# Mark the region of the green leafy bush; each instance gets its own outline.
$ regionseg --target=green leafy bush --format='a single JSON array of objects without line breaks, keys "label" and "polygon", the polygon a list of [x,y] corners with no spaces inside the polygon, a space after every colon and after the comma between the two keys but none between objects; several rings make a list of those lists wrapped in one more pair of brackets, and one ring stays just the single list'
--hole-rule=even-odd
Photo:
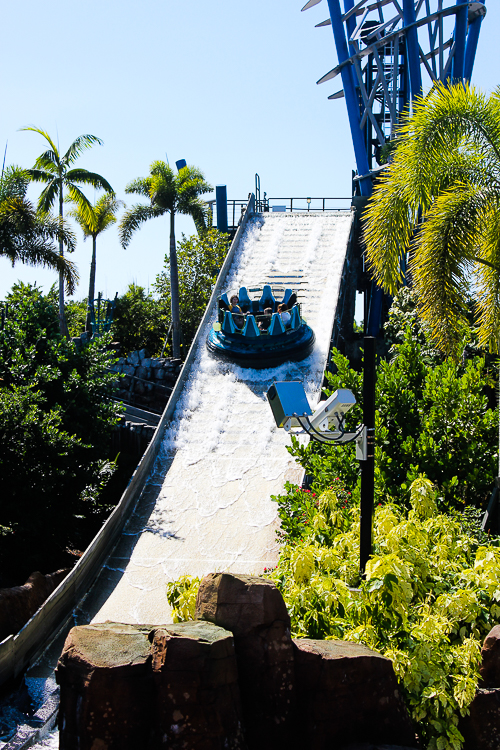
[{"label": "green leafy bush", "polygon": [[133,283],[129,285],[127,291],[116,301],[113,318],[112,330],[113,339],[119,342],[121,355],[126,355],[133,351],[144,348],[148,350],[151,356],[160,356],[168,330],[168,311],[165,304],[140,286]]},{"label": "green leafy bush", "polygon": [[[408,328],[400,343],[394,345],[392,360],[378,363],[376,391],[376,464],[375,489],[377,498],[384,503],[389,499],[402,504],[408,503],[408,489],[419,473],[424,473],[439,488],[441,506],[461,509],[470,504],[481,508],[490,493],[498,461],[497,411],[490,408],[486,393],[492,382],[483,358],[475,356],[460,364],[449,359],[433,365],[427,363],[423,345]],[[354,494],[359,492],[358,465],[354,445],[328,446],[313,442],[304,447],[293,437],[290,450],[311,477],[313,491],[322,492],[337,476]],[[346,358],[334,349],[333,360],[337,370],[335,374],[327,373],[327,396],[340,387],[350,388],[356,396],[357,405],[348,413],[346,423],[352,428],[362,422],[362,374],[351,369]]]},{"label": "green leafy bush", "polygon": [[113,462],[109,461],[111,435],[117,420],[117,405],[109,399],[114,392],[116,376],[107,372],[110,360],[105,337],[80,351],[59,334],[57,310],[36,287],[16,285],[8,297],[0,334],[0,473],[2,477],[2,502],[0,506],[0,524],[3,528],[0,549],[0,568],[3,576],[13,569],[17,576],[27,575],[38,568],[49,572],[62,564],[65,548],[77,545],[81,550],[100,526],[109,508],[100,503],[100,490],[113,470]]},{"label": "green leafy bush", "polygon": [[[177,248],[180,317],[182,336],[182,353],[186,355],[203,316],[219,272],[229,248],[229,235],[220,232],[214,228],[202,231],[199,235],[187,237],[183,234]],[[165,255],[165,270],[157,276],[154,287],[164,307],[169,321],[171,300],[170,283],[169,256]]]},{"label": "green leafy bush", "polygon": [[174,623],[194,619],[196,602],[200,579],[196,577],[192,577],[188,575],[183,575],[176,581],[167,583],[167,600],[172,609],[172,617]]},{"label": "green leafy bush", "polygon": [[[271,575],[283,594],[292,619],[292,630],[295,637],[354,640],[362,643],[391,658],[419,733],[428,749],[458,750],[463,744],[457,726],[460,715],[465,715],[476,689],[482,639],[500,618],[500,551],[497,546],[481,544],[477,536],[471,534],[472,525],[465,532],[459,518],[438,513],[436,490],[428,479],[420,475],[410,486],[411,508],[409,512],[391,503],[376,506],[374,522],[374,552],[367,565],[365,580],[359,582],[359,510],[355,503],[346,504],[343,492],[336,486],[323,492],[316,503],[304,502],[301,537],[297,542],[296,533],[282,536],[283,544],[277,568]],[[288,504],[288,498],[280,501],[280,516]]]},{"label": "green leafy bush", "polygon": [[[409,511],[390,503],[376,506],[374,521],[374,552],[366,567],[366,579],[359,582],[359,509],[339,481],[316,497],[295,488],[293,501],[290,492],[280,500],[280,515],[291,510],[295,520],[281,534],[282,547],[277,567],[268,574],[282,592],[291,617],[293,637],[348,640],[362,643],[391,659],[409,709],[426,750],[461,750],[463,738],[457,727],[460,716],[465,716],[476,691],[482,639],[500,619],[500,549],[494,544],[483,544],[476,534],[474,521],[464,530],[459,518],[439,513],[436,490],[427,478],[419,476],[410,487],[411,507]],[[168,597],[176,621],[193,618],[199,579],[185,576],[168,586]]]}]

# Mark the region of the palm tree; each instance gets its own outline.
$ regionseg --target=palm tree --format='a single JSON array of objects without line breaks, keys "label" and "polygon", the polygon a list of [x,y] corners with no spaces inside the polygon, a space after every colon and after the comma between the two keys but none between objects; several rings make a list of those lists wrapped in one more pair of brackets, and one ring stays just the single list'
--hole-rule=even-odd
[{"label": "palm tree", "polygon": [[107,228],[117,221],[115,214],[122,205],[124,205],[123,201],[117,199],[115,193],[107,193],[100,197],[94,206],[91,206],[90,215],[86,206],[84,211],[80,205],[78,205],[68,213],[73,217],[81,227],[85,239],[92,236],[92,256],[90,270],[90,274],[88,298],[88,313],[86,321],[86,330],[90,332],[91,328],[90,322],[94,308],[96,265],[96,242],[98,235],[105,231]]},{"label": "palm tree", "polygon": [[47,214],[38,213],[26,196],[29,179],[27,172],[13,165],[2,172],[0,179],[0,255],[9,259],[13,266],[17,261],[34,266],[43,266],[57,270],[66,285],[67,292],[72,294],[79,279],[75,265],[57,252],[54,242],[62,240],[72,252],[75,246],[75,238],[72,232],[65,228],[60,219]]},{"label": "palm tree", "polygon": [[477,296],[476,306],[479,341],[493,352],[500,351],[500,87],[489,97],[466,85],[460,84],[448,87],[439,84],[415,104],[413,115],[407,118],[400,129],[393,158],[377,183],[365,214],[364,236],[367,262],[377,283],[392,295],[403,281],[402,260],[409,252],[409,270],[419,303],[420,312],[439,348],[447,354],[457,354],[467,321],[466,296],[471,288]]},{"label": "palm tree", "polygon": [[138,178],[127,185],[125,192],[138,194],[150,199],[150,204],[137,204],[124,214],[119,228],[120,238],[123,248],[127,247],[134,232],[144,221],[170,212],[170,275],[173,354],[174,358],[180,358],[179,290],[175,234],[175,213],[191,215],[198,229],[205,227],[206,205],[199,196],[214,189],[206,181],[201,171],[194,166],[184,166],[176,175],[170,166],[162,161],[154,161],[150,167],[150,175],[145,178]]},{"label": "palm tree", "polygon": [[[87,134],[80,136],[74,140],[63,156],[46,131],[33,126],[29,126],[21,129],[39,133],[49,144],[49,149],[38,157],[33,168],[27,171],[32,181],[39,182],[46,184],[39,198],[38,209],[47,213],[58,200],[59,206],[59,216],[62,221],[63,213],[64,190],[66,189],[70,198],[91,221],[91,204],[78,186],[83,184],[113,192],[108,182],[99,174],[80,168],[70,168],[82,153],[96,143],[102,146],[102,141],[95,136]],[[59,280],[59,317],[61,333],[65,336],[69,336],[64,310],[64,284],[61,274]],[[59,243],[59,256],[64,257],[64,242],[61,236]]]}]

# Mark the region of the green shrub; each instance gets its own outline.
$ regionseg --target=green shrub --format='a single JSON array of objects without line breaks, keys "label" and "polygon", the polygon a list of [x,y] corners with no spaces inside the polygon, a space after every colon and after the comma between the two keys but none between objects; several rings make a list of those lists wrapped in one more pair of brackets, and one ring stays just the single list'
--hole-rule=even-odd
[{"label": "green shrub", "polygon": [[[428,478],[420,476],[410,486],[411,508],[409,512],[394,504],[376,505],[374,521],[374,550],[366,570],[366,579],[359,583],[359,510],[355,503],[346,504],[344,492],[336,486],[323,492],[316,503],[305,502],[302,507],[301,538],[298,542],[295,533],[282,537],[283,544],[277,568],[270,575],[282,592],[292,619],[292,630],[295,637],[330,638],[361,642],[391,659],[425,747],[431,750],[438,748],[458,750],[463,744],[457,726],[460,715],[465,715],[476,689],[482,639],[500,618],[500,551],[497,546],[481,544],[481,539],[471,534],[473,523],[464,531],[460,518],[438,513],[436,492]],[[280,512],[286,507],[288,500],[280,500]]]},{"label": "green shrub", "polygon": [[135,350],[146,348],[152,356],[160,356],[168,330],[168,310],[164,303],[148,292],[142,287],[133,283],[122,296],[117,299],[115,306],[111,331],[114,339],[120,343],[120,353],[124,356]]},{"label": "green shrub", "polygon": [[[430,481],[421,475],[410,486],[411,507],[409,511],[393,504],[376,505],[374,521],[374,553],[367,565],[365,580],[359,580],[359,509],[338,481],[316,498],[295,488],[294,495],[304,501],[296,503],[294,524],[281,534],[282,546],[277,568],[268,574],[282,592],[291,618],[293,637],[348,640],[362,643],[391,659],[408,707],[415,722],[424,747],[428,750],[460,750],[464,740],[457,727],[460,716],[465,716],[476,691],[482,639],[500,619],[500,549],[492,544],[484,544],[472,533],[474,522],[464,531],[460,520],[438,512],[437,494]],[[169,598],[176,619],[192,619],[199,580],[185,576],[169,586]],[[287,498],[280,501],[280,511],[290,508],[291,486]]]},{"label": "green shrub", "polygon": [[[445,360],[433,366],[426,362],[422,344],[408,329],[399,344],[395,344],[391,361],[380,361],[377,368],[376,405],[375,491],[378,501],[385,502],[390,500],[400,504],[408,503],[410,485],[420,473],[424,473],[438,487],[441,506],[462,509],[467,505],[483,506],[491,491],[498,460],[498,434],[497,411],[489,407],[486,392],[492,383],[483,358],[475,356],[462,363]],[[311,477],[313,491],[322,492],[337,476],[354,494],[359,492],[359,464],[355,459],[355,445],[330,446],[312,442],[304,447],[293,437],[290,450]],[[337,370],[335,374],[327,373],[328,387],[325,391],[328,396],[340,387],[350,388],[356,396],[357,404],[347,415],[346,425],[353,428],[362,422],[362,393],[363,375],[351,369],[346,358],[334,349],[333,360]]]},{"label": "green shrub", "polygon": [[117,421],[118,406],[110,399],[116,388],[116,376],[107,372],[111,354],[105,349],[109,339],[105,337],[80,350],[59,334],[57,310],[36,287],[16,285],[7,299],[8,306],[0,333],[0,471],[2,482],[0,569],[4,576],[9,569],[18,570],[18,575],[28,575],[35,569],[52,570],[60,566],[66,548],[75,545],[81,549],[103,521],[108,509],[99,501],[100,490],[114,469],[109,457],[112,432]]}]

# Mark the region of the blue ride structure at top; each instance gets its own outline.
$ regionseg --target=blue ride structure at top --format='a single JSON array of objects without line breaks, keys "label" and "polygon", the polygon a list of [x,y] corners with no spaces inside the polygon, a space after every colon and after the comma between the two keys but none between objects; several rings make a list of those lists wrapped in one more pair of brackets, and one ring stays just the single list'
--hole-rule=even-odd
[{"label": "blue ride structure at top", "polygon": [[[330,95],[329,99],[345,98],[354,150],[357,172],[357,192],[366,198],[371,195],[374,175],[380,170],[381,150],[394,136],[403,111],[412,111],[412,102],[424,93],[436,82],[451,82],[470,81],[482,22],[486,14],[485,2],[455,0],[343,0],[343,8],[340,0],[326,0],[330,17],[316,26],[332,26],[337,55],[338,64],[316,83],[321,84],[341,76],[342,89]],[[368,312],[367,335],[377,335],[380,322],[383,295],[380,289],[372,289]],[[309,10],[323,0],[309,0],[301,10]]]}]

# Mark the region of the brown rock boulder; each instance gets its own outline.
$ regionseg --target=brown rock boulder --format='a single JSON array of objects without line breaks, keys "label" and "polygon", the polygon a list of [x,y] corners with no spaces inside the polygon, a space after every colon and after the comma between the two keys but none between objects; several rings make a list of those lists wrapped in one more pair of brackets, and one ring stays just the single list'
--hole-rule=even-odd
[{"label": "brown rock boulder", "polygon": [[22,586],[0,589],[0,641],[12,634],[16,634],[28,621],[69,572],[70,568],[60,570],[48,575],[37,572],[32,573],[27,582]]},{"label": "brown rock boulder", "polygon": [[118,748],[150,747],[151,726],[150,721],[150,707],[154,698],[153,685],[150,663],[151,644],[149,640],[150,627],[110,623],[75,627],[69,633],[56,669],[56,678],[61,687],[59,722],[61,750],[87,750],[99,748],[106,750]]},{"label": "brown rock boulder", "polygon": [[500,625],[496,625],[489,633],[484,641],[481,654],[482,658],[482,664],[480,670],[481,686],[487,688],[500,688]]},{"label": "brown rock boulder", "polygon": [[235,750],[245,747],[243,739],[241,707],[233,639],[230,633],[207,622],[186,622],[154,629],[151,634],[152,646],[152,666],[154,674],[155,694],[154,706],[155,718],[159,731],[155,737],[155,748],[189,748],[195,750]]},{"label": "brown rock boulder", "polygon": [[147,750],[187,748],[191,750],[243,750],[240,706],[235,658],[231,634],[208,623],[186,623],[157,627],[108,623],[73,628],[67,638],[56,672],[57,681],[61,686],[60,723],[60,750]]},{"label": "brown rock boulder", "polygon": [[294,742],[295,700],[295,687],[293,649],[290,633],[290,620],[282,595],[271,581],[251,576],[223,573],[207,575],[200,584],[196,608],[196,617],[208,621],[233,632],[246,736],[249,747],[264,750],[290,746]]},{"label": "brown rock boulder", "polygon": [[496,689],[478,689],[475,697],[469,707],[469,715],[460,719],[458,727],[465,740],[463,750],[498,750],[500,746],[500,688]]},{"label": "brown rock boulder", "polygon": [[300,709],[299,730],[299,745],[310,750],[323,750],[360,743],[395,745],[416,747],[415,733],[409,716],[400,694],[396,677],[390,660],[362,645],[344,641],[323,641],[297,638],[294,642],[297,698]]}]

